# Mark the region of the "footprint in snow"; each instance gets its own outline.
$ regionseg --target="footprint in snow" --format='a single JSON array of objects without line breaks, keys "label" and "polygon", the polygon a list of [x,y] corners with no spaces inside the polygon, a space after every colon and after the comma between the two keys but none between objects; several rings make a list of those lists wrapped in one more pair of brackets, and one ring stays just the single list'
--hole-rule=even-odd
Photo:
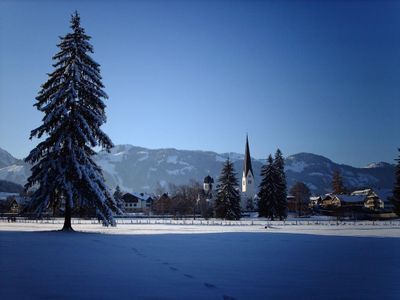
[{"label": "footprint in snow", "polygon": [[212,284],[206,282],[205,281],[204,286],[210,289],[216,288],[216,286]]}]

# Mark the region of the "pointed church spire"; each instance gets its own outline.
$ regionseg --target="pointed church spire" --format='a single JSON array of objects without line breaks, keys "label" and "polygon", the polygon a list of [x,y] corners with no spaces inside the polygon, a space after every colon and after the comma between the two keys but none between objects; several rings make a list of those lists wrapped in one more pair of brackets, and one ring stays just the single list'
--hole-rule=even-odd
[{"label": "pointed church spire", "polygon": [[249,147],[248,138],[248,134],[246,134],[246,142],[245,153],[244,162],[244,166],[243,173],[244,171],[244,175],[246,178],[249,172],[249,170],[254,178],[254,174],[252,168],[250,152]]}]

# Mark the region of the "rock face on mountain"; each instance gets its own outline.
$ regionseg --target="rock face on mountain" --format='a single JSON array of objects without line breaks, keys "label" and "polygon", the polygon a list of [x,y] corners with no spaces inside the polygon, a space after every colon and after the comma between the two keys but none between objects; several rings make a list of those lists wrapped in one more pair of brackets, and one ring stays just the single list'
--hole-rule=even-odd
[{"label": "rock face on mountain", "polygon": [[[243,160],[243,155],[235,153],[227,153],[219,154],[208,151],[193,151],[170,149],[158,149],[154,150],[128,145],[118,145],[112,149],[110,153],[102,151],[96,155],[95,160],[102,167],[106,180],[112,189],[118,184],[124,191],[153,192],[161,188],[167,189],[169,183],[178,184],[184,184],[192,180],[201,181],[209,173],[216,181],[221,170],[223,162],[228,158],[233,161],[239,182],[242,176]],[[286,165],[285,169],[289,188],[297,181],[305,182],[314,194],[329,192],[331,188],[332,172],[340,169],[345,185],[349,188],[355,188],[370,187],[379,189],[384,188],[392,188],[394,180],[394,165],[382,162],[371,164],[364,168],[357,168],[346,165],[339,165],[322,156],[308,153],[300,153],[286,157]],[[30,173],[30,166],[21,161],[14,158],[7,152],[0,149],[0,175],[1,179],[24,184]],[[264,160],[253,159],[252,164],[258,186],[260,170]]]}]

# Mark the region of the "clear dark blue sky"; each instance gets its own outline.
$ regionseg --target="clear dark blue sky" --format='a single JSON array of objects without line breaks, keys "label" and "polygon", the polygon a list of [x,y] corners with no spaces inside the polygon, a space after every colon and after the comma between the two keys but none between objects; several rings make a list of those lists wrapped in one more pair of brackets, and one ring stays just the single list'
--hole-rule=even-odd
[{"label": "clear dark blue sky", "polygon": [[83,26],[92,39],[95,51],[93,58],[101,64],[106,91],[110,97],[107,103],[108,122],[103,128],[116,144],[126,143],[152,148],[169,147],[243,153],[246,131],[249,135],[252,156],[263,159],[280,146],[285,156],[299,152],[311,152],[329,157],[337,162],[361,166],[374,161],[394,161],[400,141],[400,2],[378,1],[320,1],[56,1],[0,1],[0,146],[18,157],[24,157],[37,142],[28,140],[30,130],[40,125],[42,115],[32,107],[41,84],[47,80],[46,73],[52,71],[51,58],[57,51],[58,36],[66,34],[69,30],[70,14],[76,9],[80,12]]}]

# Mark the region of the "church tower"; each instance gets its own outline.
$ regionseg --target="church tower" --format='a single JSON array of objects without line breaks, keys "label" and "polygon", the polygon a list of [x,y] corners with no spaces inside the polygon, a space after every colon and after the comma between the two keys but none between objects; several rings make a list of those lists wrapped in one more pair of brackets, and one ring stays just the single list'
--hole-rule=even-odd
[{"label": "church tower", "polygon": [[246,206],[248,199],[253,199],[255,195],[256,188],[255,187],[254,175],[251,162],[250,150],[249,149],[248,137],[246,134],[246,141],[245,152],[244,163],[242,179],[242,207]]}]

